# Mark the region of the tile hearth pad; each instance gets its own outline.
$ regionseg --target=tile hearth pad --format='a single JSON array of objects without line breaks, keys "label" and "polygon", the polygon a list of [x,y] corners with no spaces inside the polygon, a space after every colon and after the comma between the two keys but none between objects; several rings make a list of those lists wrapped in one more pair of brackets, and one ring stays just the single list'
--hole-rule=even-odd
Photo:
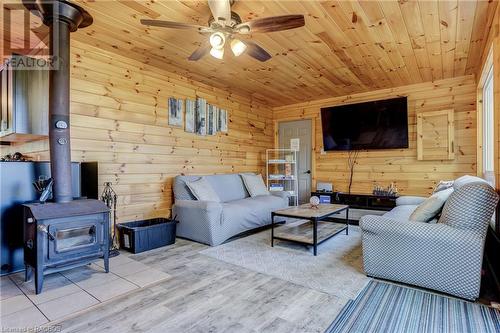
[{"label": "tile hearth pad", "polygon": [[159,270],[152,268],[133,259],[123,252],[121,255],[110,259],[110,272],[105,274],[102,261],[58,273],[51,274],[46,277],[43,293],[36,295],[34,281],[24,282],[24,272],[1,277],[0,288],[1,293],[0,304],[0,317],[3,328],[22,328],[39,326],[55,320],[59,320],[69,315],[86,309],[116,297],[124,295],[169,278],[169,275]]}]

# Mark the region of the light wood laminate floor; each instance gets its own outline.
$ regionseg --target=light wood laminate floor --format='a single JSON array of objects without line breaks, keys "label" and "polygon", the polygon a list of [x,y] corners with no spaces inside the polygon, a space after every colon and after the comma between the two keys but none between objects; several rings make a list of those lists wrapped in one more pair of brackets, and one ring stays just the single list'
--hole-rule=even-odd
[{"label": "light wood laminate floor", "polygon": [[132,256],[136,260],[169,274],[171,278],[100,305],[59,322],[50,323],[62,326],[63,332],[323,332],[333,320],[347,300],[343,299],[221,261],[199,254],[206,246],[185,240],[179,239],[175,245]]}]

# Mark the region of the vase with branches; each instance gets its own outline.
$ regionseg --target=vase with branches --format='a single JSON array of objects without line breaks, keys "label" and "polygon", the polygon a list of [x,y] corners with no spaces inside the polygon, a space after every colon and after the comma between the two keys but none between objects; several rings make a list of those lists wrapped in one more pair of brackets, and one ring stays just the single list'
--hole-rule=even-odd
[{"label": "vase with branches", "polygon": [[355,166],[357,162],[358,154],[359,156],[359,151],[357,150],[349,150],[348,155],[348,163],[349,173],[350,173],[349,177],[348,194],[351,194],[351,190],[353,178],[354,170]]}]

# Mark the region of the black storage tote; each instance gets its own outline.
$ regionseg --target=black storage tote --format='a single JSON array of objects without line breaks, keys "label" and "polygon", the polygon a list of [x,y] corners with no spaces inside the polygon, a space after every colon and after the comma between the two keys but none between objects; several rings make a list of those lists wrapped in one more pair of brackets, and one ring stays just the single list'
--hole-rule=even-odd
[{"label": "black storage tote", "polygon": [[133,253],[138,253],[175,243],[176,227],[177,220],[162,218],[154,218],[156,219],[151,219],[132,222],[121,223],[117,225],[120,232],[120,248],[125,249]]}]

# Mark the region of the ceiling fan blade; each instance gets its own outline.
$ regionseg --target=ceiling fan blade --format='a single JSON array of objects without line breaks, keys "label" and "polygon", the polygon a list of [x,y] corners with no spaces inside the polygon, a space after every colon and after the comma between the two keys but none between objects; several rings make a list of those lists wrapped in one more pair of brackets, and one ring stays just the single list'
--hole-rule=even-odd
[{"label": "ceiling fan blade", "polygon": [[231,7],[230,0],[208,0],[208,4],[215,20],[218,21],[230,22],[231,20]]},{"label": "ceiling fan blade", "polygon": [[305,24],[305,20],[303,15],[286,15],[280,16],[269,17],[257,19],[239,24],[235,27],[235,31],[243,34],[250,33],[262,33],[280,31],[292,29],[304,26]]},{"label": "ceiling fan blade", "polygon": [[207,32],[211,30],[210,28],[202,26],[192,24],[177,22],[158,20],[141,19],[140,21],[143,25],[150,26],[162,27],[166,28],[179,29],[193,29],[197,30],[201,32]]},{"label": "ceiling fan blade", "polygon": [[197,49],[189,56],[188,60],[193,61],[198,61],[210,52],[211,46],[208,42],[207,42],[203,44]]},{"label": "ceiling fan blade", "polygon": [[248,41],[244,41],[244,43],[247,47],[246,49],[246,53],[250,56],[262,62],[264,62],[268,60],[272,57],[268,52],[257,44],[251,41],[246,40]]}]

